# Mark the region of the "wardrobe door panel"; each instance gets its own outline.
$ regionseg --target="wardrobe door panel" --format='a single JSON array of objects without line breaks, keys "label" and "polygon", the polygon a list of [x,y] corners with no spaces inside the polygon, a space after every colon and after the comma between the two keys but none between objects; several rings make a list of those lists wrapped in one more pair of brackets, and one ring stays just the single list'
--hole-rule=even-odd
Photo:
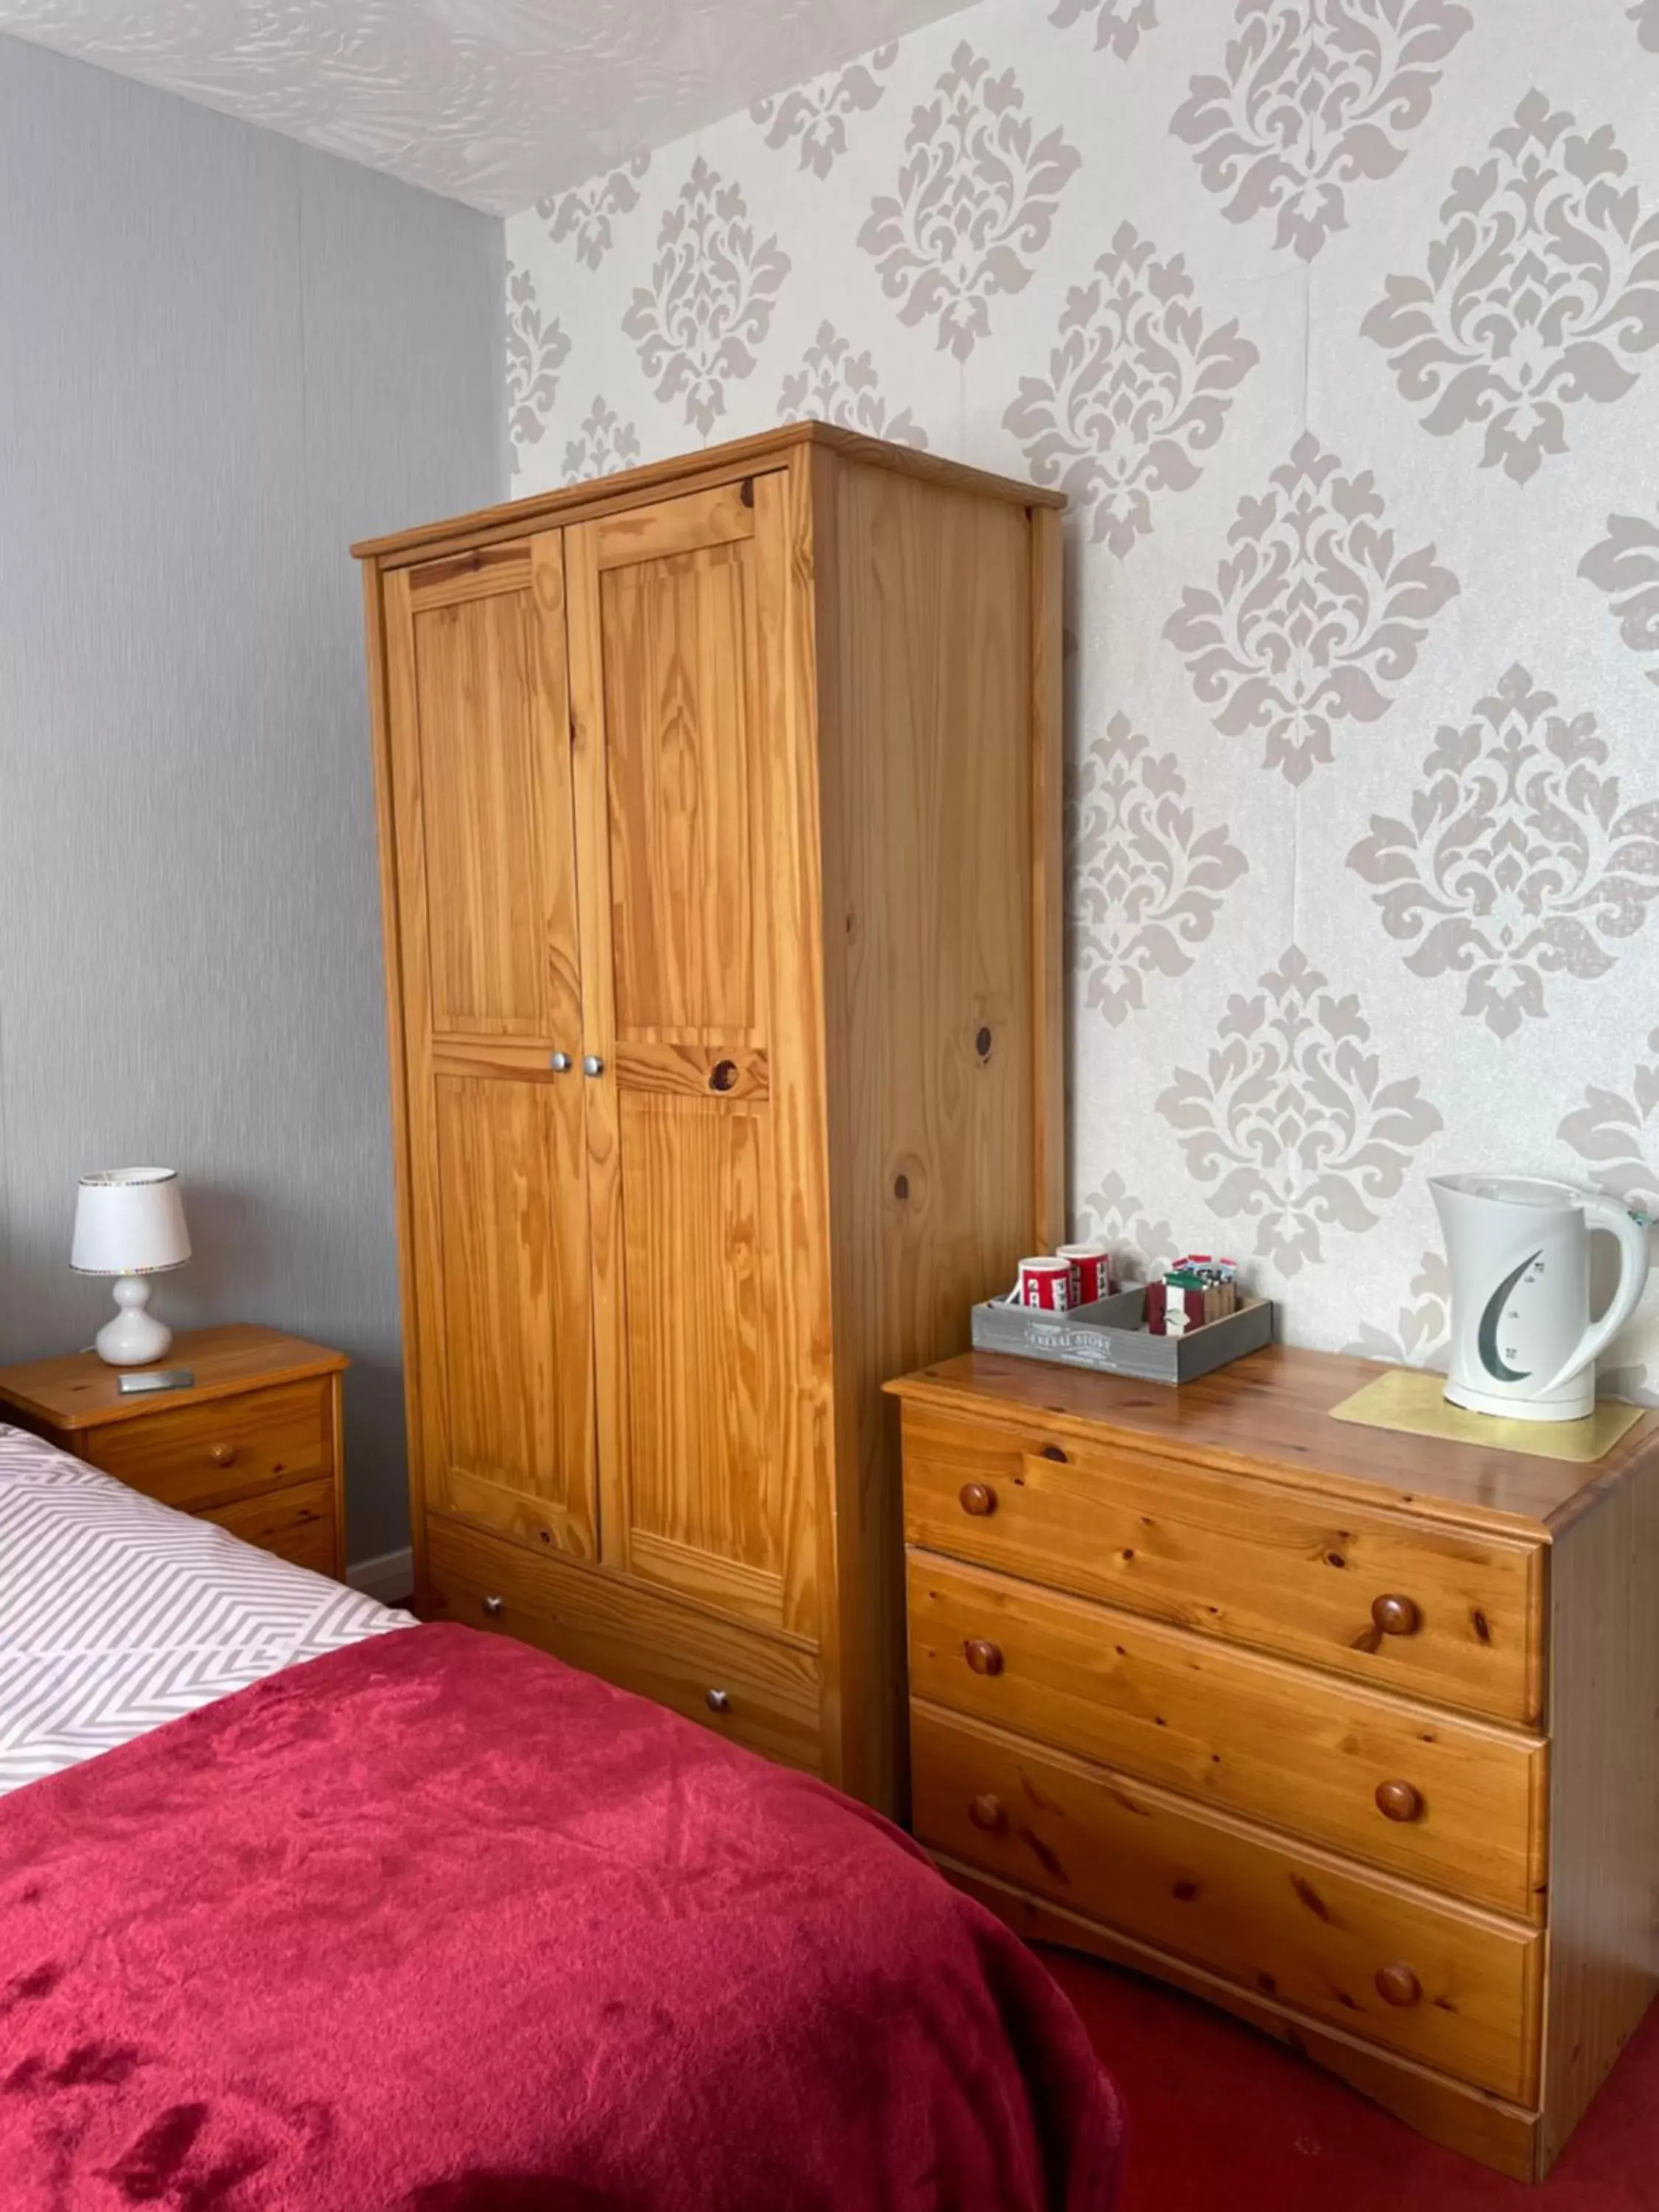
[{"label": "wardrobe door panel", "polygon": [[410,1202],[420,1382],[416,1447],[428,1504],[527,1544],[592,1559],[598,1549],[584,1085],[577,1070],[582,1022],[562,547],[554,533],[480,560],[433,563],[387,579],[388,699],[410,1137]]},{"label": "wardrobe door panel", "polygon": [[793,1384],[782,1249],[769,940],[769,854],[776,738],[763,602],[775,589],[781,545],[757,531],[760,484],[672,501],[567,532],[587,1048],[603,1066],[586,1083],[594,1232],[599,1449],[606,1561],[749,1621],[811,1634],[811,1475],[791,1443],[783,1409]]},{"label": "wardrobe door panel", "polygon": [[564,716],[562,672],[537,611],[521,589],[428,608],[416,601],[412,616],[431,1014],[435,1034],[537,1037],[561,1030],[574,1036],[580,1024],[567,758],[553,757],[556,731]]},{"label": "wardrobe door panel", "polygon": [[771,1287],[770,1127],[766,1104],[727,1105],[624,1087],[620,1095],[630,1437],[632,1565],[635,1571],[702,1596],[741,1617],[776,1623],[781,1605],[775,1392],[777,1354]]},{"label": "wardrobe door panel", "polygon": [[601,571],[600,592],[609,785],[615,1006],[617,1038],[749,1039],[758,1022],[755,952],[755,802],[750,737],[753,541]]}]

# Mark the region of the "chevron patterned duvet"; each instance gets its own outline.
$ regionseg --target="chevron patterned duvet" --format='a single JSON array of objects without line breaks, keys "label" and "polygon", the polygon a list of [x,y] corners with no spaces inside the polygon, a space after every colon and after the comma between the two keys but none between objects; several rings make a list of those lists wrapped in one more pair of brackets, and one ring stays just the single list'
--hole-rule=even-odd
[{"label": "chevron patterned duvet", "polygon": [[409,1616],[245,1544],[216,1527],[161,1506],[21,1431],[0,1424],[0,1794],[104,1752],[292,1664],[412,1623]]}]

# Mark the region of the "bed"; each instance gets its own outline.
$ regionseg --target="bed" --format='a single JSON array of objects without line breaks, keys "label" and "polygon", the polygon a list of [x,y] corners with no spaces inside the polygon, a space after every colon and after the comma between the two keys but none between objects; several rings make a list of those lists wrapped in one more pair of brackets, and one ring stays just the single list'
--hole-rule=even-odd
[{"label": "bed", "polygon": [[46,1446],[0,1426],[0,2167],[7,2212],[1108,2212],[1121,2136],[1116,2103],[1075,2017],[1036,1960],[988,1915],[946,1886],[899,1832],[834,1792],[517,1643],[398,1613],[143,1498]]}]

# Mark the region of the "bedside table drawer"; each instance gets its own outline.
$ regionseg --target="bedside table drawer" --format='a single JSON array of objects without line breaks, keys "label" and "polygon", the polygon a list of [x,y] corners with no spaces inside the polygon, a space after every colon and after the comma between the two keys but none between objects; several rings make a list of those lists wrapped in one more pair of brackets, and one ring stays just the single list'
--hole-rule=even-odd
[{"label": "bedside table drawer", "polygon": [[287,1488],[264,1492],[202,1511],[198,1517],[212,1522],[244,1541],[300,1565],[331,1577],[336,1573],[337,1552],[333,1480],[326,1477]]},{"label": "bedside table drawer", "polygon": [[915,1550],[908,1557],[909,1686],[918,1698],[1100,1763],[1517,1917],[1541,1920],[1547,1747],[1542,1741],[1365,1691],[1330,1675]]},{"label": "bedside table drawer", "polygon": [[327,1382],[305,1380],[109,1425],[88,1437],[82,1454],[91,1463],[158,1501],[187,1510],[196,1510],[331,1472],[329,1388]]},{"label": "bedside table drawer", "polygon": [[1194,1631],[1312,1662],[1385,1687],[1534,1727],[1541,1717],[1543,1662],[1543,1546],[1454,1529],[1318,1498],[1285,1485],[1246,1485],[1218,1470],[1000,1423],[969,1421],[907,1407],[903,1449],[905,1534],[909,1543],[1151,1615]]},{"label": "bedside table drawer", "polygon": [[918,1703],[911,1712],[916,1837],[933,1849],[1228,1978],[1236,1984],[1524,2105],[1535,2095],[1544,1936],[1540,1931],[1449,1904],[1324,1853],[1189,1806],[1168,1793]]}]

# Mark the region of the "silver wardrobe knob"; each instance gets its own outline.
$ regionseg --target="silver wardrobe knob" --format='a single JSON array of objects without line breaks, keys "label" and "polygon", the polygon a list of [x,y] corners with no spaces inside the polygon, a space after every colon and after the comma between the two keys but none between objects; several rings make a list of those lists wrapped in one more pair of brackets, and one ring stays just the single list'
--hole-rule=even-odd
[{"label": "silver wardrobe knob", "polygon": [[605,1061],[601,1056],[594,1054],[587,1054],[583,1058],[582,1066],[584,1073],[590,1078],[599,1077],[604,1072]]},{"label": "silver wardrobe knob", "polygon": [[555,1051],[550,1056],[549,1065],[554,1072],[562,1073],[568,1071],[572,1065],[571,1055],[562,1051]]},{"label": "silver wardrobe knob", "polygon": [[482,1601],[482,1607],[485,1615],[492,1619],[502,1617],[505,1609],[504,1600],[500,1595],[486,1595]]},{"label": "silver wardrobe knob", "polygon": [[706,1701],[708,1709],[714,1713],[726,1713],[730,1708],[729,1693],[723,1689],[714,1688],[707,1692]]}]

